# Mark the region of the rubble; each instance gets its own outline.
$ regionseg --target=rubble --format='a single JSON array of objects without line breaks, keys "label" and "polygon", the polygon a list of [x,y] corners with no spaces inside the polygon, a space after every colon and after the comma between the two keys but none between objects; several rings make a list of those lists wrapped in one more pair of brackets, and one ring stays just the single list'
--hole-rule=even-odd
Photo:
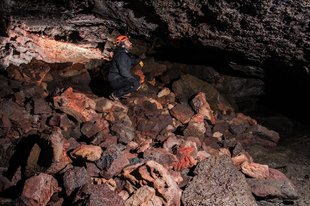
[{"label": "rubble", "polygon": [[[15,80],[1,76],[3,87],[0,92],[0,125],[1,139],[0,154],[1,164],[0,193],[6,194],[10,191],[23,191],[7,197],[4,202],[28,205],[172,205],[257,205],[255,198],[296,199],[298,195],[289,179],[267,165],[258,164],[246,151],[246,147],[254,144],[275,147],[280,137],[278,133],[260,125],[252,118],[241,113],[235,113],[233,108],[212,85],[187,74],[173,83],[171,88],[163,87],[159,83],[151,84],[146,80],[143,84],[143,88],[124,100],[112,101],[104,97],[70,87],[58,89],[52,92],[47,89],[51,83],[49,77],[56,66],[41,64],[48,69],[36,71],[45,73],[34,79],[32,75],[33,65],[23,66],[20,71],[30,75],[16,77],[17,67],[9,71],[8,77],[15,77]],[[61,78],[76,77],[81,74],[70,71],[75,68],[84,72],[84,67],[76,65],[63,70]],[[24,82],[11,84],[8,82],[17,80]]]}]

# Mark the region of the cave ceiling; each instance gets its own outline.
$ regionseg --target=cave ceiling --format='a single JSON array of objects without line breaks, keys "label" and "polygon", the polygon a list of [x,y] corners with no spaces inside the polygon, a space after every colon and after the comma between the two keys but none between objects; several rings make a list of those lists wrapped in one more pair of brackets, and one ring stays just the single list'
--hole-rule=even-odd
[{"label": "cave ceiling", "polygon": [[[279,62],[283,65],[300,68],[305,73],[309,73],[310,43],[309,27],[310,15],[310,4],[308,0],[260,0],[256,1],[242,0],[182,0],[178,1],[170,0],[137,0],[133,1],[95,0],[78,1],[74,0],[59,0],[55,1],[49,0],[32,1],[28,0],[4,0],[1,4],[1,27],[0,32],[2,44],[0,57],[3,65],[22,63],[28,59],[16,61],[6,57],[12,55],[11,48],[15,49],[19,46],[14,45],[14,41],[19,40],[18,45],[26,45],[29,39],[18,40],[18,35],[25,36],[38,45],[38,40],[33,36],[41,36],[50,38],[56,41],[64,41],[82,45],[91,48],[90,52],[98,53],[98,48],[106,47],[119,34],[126,34],[149,43],[151,48],[162,47],[185,48],[195,47],[204,48],[206,52],[217,50],[229,55],[234,62],[245,60],[251,65],[263,65],[272,62]],[[49,58],[47,54],[40,54],[37,48],[33,53],[39,53],[33,57]],[[39,48],[45,48],[41,44]]]}]

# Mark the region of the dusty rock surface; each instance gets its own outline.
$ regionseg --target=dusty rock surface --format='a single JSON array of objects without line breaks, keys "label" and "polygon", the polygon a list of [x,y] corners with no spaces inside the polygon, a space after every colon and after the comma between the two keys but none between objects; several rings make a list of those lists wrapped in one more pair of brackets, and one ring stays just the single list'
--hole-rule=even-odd
[{"label": "dusty rock surface", "polygon": [[237,171],[228,157],[223,155],[224,156],[211,157],[204,161],[195,169],[194,173],[198,175],[193,178],[193,179],[186,187],[183,193],[182,197],[184,205],[198,206],[199,205],[244,205],[255,206],[256,202],[254,198],[251,193],[249,193],[248,185],[245,178]]},{"label": "dusty rock surface", "polygon": [[[302,129],[302,130],[296,132],[296,134],[289,137],[280,142],[278,146],[271,150],[257,146],[249,148],[249,153],[260,163],[267,164],[274,168],[276,168],[284,173],[290,179],[297,189],[299,198],[294,205],[298,205],[305,206],[310,204],[310,182],[309,178],[310,170],[310,163],[309,159],[310,155],[309,144],[309,130]],[[260,204],[261,205],[283,205],[276,201],[267,201]]]}]

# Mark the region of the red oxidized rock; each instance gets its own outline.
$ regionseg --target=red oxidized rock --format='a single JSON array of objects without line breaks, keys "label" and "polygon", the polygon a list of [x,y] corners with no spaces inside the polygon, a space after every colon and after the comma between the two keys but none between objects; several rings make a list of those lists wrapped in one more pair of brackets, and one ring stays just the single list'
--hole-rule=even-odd
[{"label": "red oxidized rock", "polygon": [[56,190],[58,186],[57,180],[52,176],[47,174],[42,173],[37,176],[34,176],[26,180],[22,193],[22,195],[23,199],[27,206],[42,206],[46,205],[49,201],[51,197]]},{"label": "red oxidized rock", "polygon": [[95,101],[89,98],[85,95],[81,93],[73,92],[73,90],[70,86],[65,92],[63,92],[61,96],[58,96],[54,97],[54,103],[55,107],[72,116],[77,120],[80,122],[84,122],[94,120],[92,119],[98,118],[99,114],[97,114],[95,110],[94,111],[96,105]]},{"label": "red oxidized rock", "polygon": [[180,170],[191,167],[195,165],[196,165],[197,161],[196,161],[193,156],[192,158],[192,154],[194,150],[195,149],[191,146],[183,146],[185,147],[180,147],[177,151],[178,162],[174,163],[174,167],[173,165],[174,170]]}]

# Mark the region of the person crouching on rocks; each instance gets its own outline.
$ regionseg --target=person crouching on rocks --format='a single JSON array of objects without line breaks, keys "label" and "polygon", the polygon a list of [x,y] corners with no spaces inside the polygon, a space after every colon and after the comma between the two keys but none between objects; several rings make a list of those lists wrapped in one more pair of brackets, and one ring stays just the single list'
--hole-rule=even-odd
[{"label": "person crouching on rocks", "polygon": [[136,91],[140,85],[140,81],[139,77],[132,74],[131,72],[131,68],[138,63],[139,63],[140,59],[135,55],[129,52],[132,47],[132,43],[127,36],[121,35],[116,38],[116,47],[113,52],[113,56],[111,61],[111,65],[109,69],[108,79],[109,83],[113,90],[114,90],[110,96],[110,99],[115,100],[128,97],[131,93]]}]

